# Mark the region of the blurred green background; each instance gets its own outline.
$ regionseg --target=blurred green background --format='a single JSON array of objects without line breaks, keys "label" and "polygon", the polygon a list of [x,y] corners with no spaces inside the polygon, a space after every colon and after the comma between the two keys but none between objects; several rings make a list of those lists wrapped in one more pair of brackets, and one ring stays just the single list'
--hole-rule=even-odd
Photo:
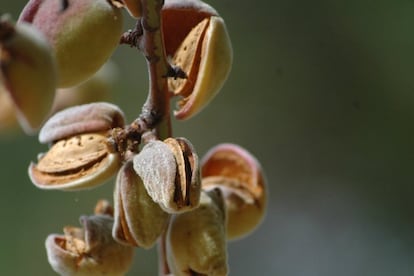
[{"label": "blurred green background", "polygon": [[[414,169],[414,129],[412,125],[414,117],[414,33],[414,1],[324,0],[307,1],[301,0],[246,1],[213,0],[209,1],[224,17],[233,42],[235,60],[231,75],[221,92],[205,110],[193,119],[183,122],[174,121],[174,135],[189,137],[201,156],[211,147],[221,142],[233,142],[244,146],[260,160],[267,175],[270,193],[267,216],[260,228],[249,237],[229,244],[230,275],[328,276],[333,275],[414,275]],[[55,275],[47,262],[44,243],[47,234],[60,231],[65,224],[78,225],[78,215],[90,213],[98,198],[112,198],[113,182],[91,191],[65,193],[38,190],[30,182],[26,173],[29,162],[46,149],[35,137],[14,134],[0,136],[0,170],[2,190],[0,194],[0,275]],[[119,66],[120,78],[116,84],[113,101],[122,107],[131,121],[139,112],[147,90],[147,75],[144,59],[134,50],[124,46],[116,51],[113,58]],[[129,275],[156,275],[157,268],[156,251],[137,249],[135,264]],[[0,5],[0,13],[9,12],[16,18],[26,2],[21,0],[3,1]],[[125,30],[133,26],[133,21],[126,21]]]}]

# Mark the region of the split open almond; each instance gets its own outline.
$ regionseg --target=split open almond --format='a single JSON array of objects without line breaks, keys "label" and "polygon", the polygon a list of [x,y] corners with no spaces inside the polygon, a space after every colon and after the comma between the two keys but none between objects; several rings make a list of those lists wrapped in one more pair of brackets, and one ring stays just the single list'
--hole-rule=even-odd
[{"label": "split open almond", "polygon": [[121,162],[118,153],[111,152],[107,140],[107,135],[96,133],[94,134],[83,134],[64,139],[52,145],[48,152],[40,157],[37,164],[31,163],[29,169],[29,175],[33,183],[38,187],[42,189],[77,190],[94,187],[103,183],[111,177],[119,169]]},{"label": "split open almond", "polygon": [[193,0],[179,2],[175,0],[170,1],[166,1],[162,11],[163,25],[163,31],[166,51],[168,56],[172,57],[172,64],[181,68],[186,74],[188,78],[169,78],[168,83],[170,91],[175,95],[180,97],[175,115],[179,119],[188,119],[203,109],[216,95],[223,85],[229,74],[231,69],[233,56],[231,42],[224,22],[214,9],[201,1]]}]

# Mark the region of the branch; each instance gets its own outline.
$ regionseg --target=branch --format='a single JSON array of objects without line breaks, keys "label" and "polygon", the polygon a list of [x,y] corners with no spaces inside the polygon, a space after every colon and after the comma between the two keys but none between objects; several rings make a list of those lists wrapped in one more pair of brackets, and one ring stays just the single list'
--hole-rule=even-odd
[{"label": "branch", "polygon": [[143,8],[143,12],[141,20],[142,34],[140,43],[141,49],[146,58],[149,74],[149,93],[142,110],[141,119],[150,125],[155,127],[155,133],[160,139],[164,139],[172,135],[170,113],[170,97],[168,89],[167,78],[170,68],[165,52],[161,27],[162,27],[161,18],[161,10],[164,0],[141,0],[141,5]]},{"label": "branch", "polygon": [[145,103],[142,108],[141,115],[124,130],[118,130],[112,135],[122,153],[127,149],[134,151],[134,145],[128,145],[132,142],[139,144],[144,133],[152,132],[152,135],[159,139],[163,139],[172,136],[172,132],[170,118],[170,94],[168,88],[167,77],[182,78],[186,78],[185,73],[179,68],[173,67],[168,63],[165,52],[162,33],[161,11],[164,0],[141,0],[142,12],[142,17],[138,19],[134,28],[124,33],[120,39],[120,44],[127,44],[140,50],[145,56],[149,73],[149,92]]}]

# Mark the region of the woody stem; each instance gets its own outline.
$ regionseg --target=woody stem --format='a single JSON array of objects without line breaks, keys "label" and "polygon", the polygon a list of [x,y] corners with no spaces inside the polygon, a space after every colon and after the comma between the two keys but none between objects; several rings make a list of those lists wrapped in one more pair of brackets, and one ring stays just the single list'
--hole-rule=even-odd
[{"label": "woody stem", "polygon": [[143,8],[143,12],[141,20],[142,33],[141,44],[141,48],[146,58],[149,74],[149,93],[146,101],[143,107],[141,117],[156,121],[147,122],[155,127],[155,133],[158,138],[163,139],[170,137],[172,133],[169,103],[170,105],[170,97],[168,92],[167,77],[169,69],[169,65],[166,58],[161,27],[161,10],[164,0],[141,0],[141,4]]},{"label": "woody stem", "polygon": [[[149,72],[149,76],[150,90],[146,101],[143,107],[142,114],[143,118],[154,118],[157,122],[155,124],[155,134],[160,140],[172,136],[171,120],[170,115],[170,97],[167,84],[167,77],[171,68],[166,58],[162,32],[161,10],[164,0],[141,0],[141,4],[143,11],[141,22],[142,32],[141,49],[145,55]],[[166,261],[165,242],[165,232],[159,243],[159,258],[160,262],[159,275],[166,275],[170,272]]]}]

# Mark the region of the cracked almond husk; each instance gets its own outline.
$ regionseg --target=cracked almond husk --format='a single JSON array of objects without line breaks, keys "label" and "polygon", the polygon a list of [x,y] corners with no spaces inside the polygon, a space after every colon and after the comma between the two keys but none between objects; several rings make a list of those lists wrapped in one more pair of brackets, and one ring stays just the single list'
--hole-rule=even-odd
[{"label": "cracked almond husk", "polygon": [[46,247],[48,260],[53,269],[61,275],[75,275],[79,276],[100,275],[124,275],[131,268],[134,252],[133,247],[127,246],[120,244],[113,239],[111,234],[113,223],[113,218],[107,215],[95,215],[91,216],[83,216],[79,219],[84,229],[67,225],[64,229],[64,234],[52,234],[47,237],[46,242]]},{"label": "cracked almond husk", "polygon": [[149,141],[143,148],[140,153],[134,157],[134,168],[136,172],[141,178],[151,198],[161,206],[167,213],[174,213],[188,211],[198,206],[201,188],[200,170],[199,166],[198,157],[193,147],[187,139],[183,138],[169,138],[164,141]]},{"label": "cracked almond husk", "polygon": [[202,173],[203,177],[202,184],[203,189],[210,190],[208,189],[218,188],[222,190],[226,202],[228,222],[227,223],[227,237],[230,239],[240,238],[250,233],[260,224],[264,217],[266,212],[266,201],[267,197],[266,184],[266,180],[262,169],[259,163],[253,155],[243,148],[234,144],[221,144],[212,148],[202,159]]},{"label": "cracked almond husk", "polygon": [[169,146],[173,153],[177,164],[177,169],[175,191],[176,205],[183,210],[188,210],[198,206],[200,198],[201,184],[201,179],[199,166],[199,159],[194,147],[186,138],[180,137],[175,138],[168,138],[163,141]]},{"label": "cracked almond husk", "polygon": [[178,103],[178,107],[174,114],[178,119],[186,119],[190,118],[202,110],[216,95],[222,87],[230,72],[232,64],[233,56],[231,42],[224,22],[214,9],[201,1],[193,0],[179,2],[181,1],[166,1],[162,11],[163,25],[163,31],[166,50],[167,55],[172,57],[172,64],[179,67],[186,73],[187,77],[183,79],[177,78],[172,78],[168,79],[168,84],[169,88],[174,95],[181,97]]},{"label": "cracked almond husk", "polygon": [[114,175],[121,165],[119,154],[111,151],[111,145],[108,144],[108,138],[106,134],[92,133],[87,134],[83,134],[64,139],[57,142],[51,146],[47,153],[40,156],[37,164],[31,163],[29,167],[29,174],[31,181],[39,188],[44,189],[77,190],[91,188],[102,184]]}]

